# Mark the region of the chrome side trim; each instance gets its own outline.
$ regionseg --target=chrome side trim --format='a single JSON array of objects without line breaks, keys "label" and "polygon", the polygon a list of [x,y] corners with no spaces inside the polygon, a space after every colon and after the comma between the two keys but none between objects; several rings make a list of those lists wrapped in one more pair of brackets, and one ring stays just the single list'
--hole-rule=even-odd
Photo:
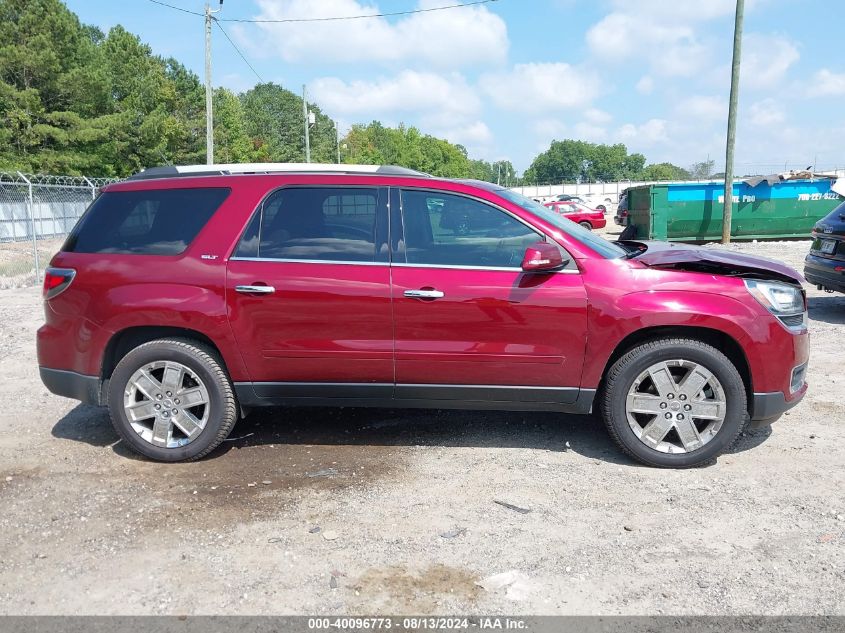
[{"label": "chrome side trim", "polygon": [[366,266],[382,266],[386,267],[390,266],[389,262],[362,262],[338,260],[313,260],[295,259],[275,258],[253,257],[231,257],[229,261],[250,261],[265,262],[288,263],[315,264],[349,265]]}]

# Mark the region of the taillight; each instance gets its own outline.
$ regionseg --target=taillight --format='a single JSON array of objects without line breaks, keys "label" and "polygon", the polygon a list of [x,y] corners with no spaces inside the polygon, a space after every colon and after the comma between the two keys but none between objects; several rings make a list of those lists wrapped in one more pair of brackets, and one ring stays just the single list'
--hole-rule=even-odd
[{"label": "taillight", "polygon": [[43,293],[44,298],[49,300],[57,296],[65,290],[71,283],[75,276],[76,272],[74,269],[58,268],[51,267],[46,269],[44,278]]}]

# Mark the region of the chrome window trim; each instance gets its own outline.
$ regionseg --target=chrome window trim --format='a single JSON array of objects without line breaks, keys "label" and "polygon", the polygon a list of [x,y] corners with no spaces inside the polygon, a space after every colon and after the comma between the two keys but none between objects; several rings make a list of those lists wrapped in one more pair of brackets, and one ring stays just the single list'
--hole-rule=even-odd
[{"label": "chrome window trim", "polygon": [[[380,196],[382,191],[386,192],[387,200],[386,208],[388,217],[388,250],[389,248],[389,204],[390,186],[385,184],[361,184],[355,183],[343,184],[287,183],[275,187],[265,192],[254,209],[250,212],[249,217],[240,232],[238,238],[233,247],[229,252],[229,256],[226,261],[239,260],[268,261],[290,261],[310,263],[338,263],[361,264],[365,262],[348,262],[344,260],[294,260],[267,258],[238,257],[234,255],[237,251],[248,229],[256,214],[259,214],[259,245],[263,226],[263,207],[270,198],[279,191],[287,189],[372,189],[377,192],[376,203],[376,223],[378,218]],[[391,261],[389,252],[388,262],[372,262],[372,264],[387,264]]]},{"label": "chrome window trim", "polygon": [[464,270],[473,270],[497,272],[515,272],[527,274],[581,274],[578,269],[565,269],[553,271],[527,273],[519,267],[495,267],[456,265],[414,264],[379,262],[360,262],[341,260],[310,260],[275,258],[232,257],[229,261],[246,261],[288,263],[320,264],[374,266],[413,268]]},{"label": "chrome window trim", "polygon": [[[402,230],[403,241],[405,240],[404,209],[402,194],[404,190],[422,191],[445,195],[452,195],[466,198],[488,206],[504,213],[519,222],[541,237],[543,241],[550,242],[556,245],[568,256],[573,269],[565,269],[558,271],[551,271],[558,273],[563,272],[571,274],[580,272],[571,253],[555,238],[509,210],[495,203],[480,197],[466,193],[421,186],[421,187],[397,185],[391,185],[390,189],[395,188],[399,190],[400,214],[403,223]],[[407,263],[407,246],[405,254],[406,263],[393,262],[392,266],[471,270],[517,270],[522,271],[521,267],[499,267],[462,265],[458,266],[448,266],[433,264],[417,264]]]},{"label": "chrome window trim", "polygon": [[520,267],[473,266],[465,265],[416,264],[400,263],[393,263],[392,267],[411,268],[442,269],[467,270],[494,271],[507,272],[517,272],[527,274],[580,274],[580,270],[576,269],[565,269],[549,271],[526,272]]}]

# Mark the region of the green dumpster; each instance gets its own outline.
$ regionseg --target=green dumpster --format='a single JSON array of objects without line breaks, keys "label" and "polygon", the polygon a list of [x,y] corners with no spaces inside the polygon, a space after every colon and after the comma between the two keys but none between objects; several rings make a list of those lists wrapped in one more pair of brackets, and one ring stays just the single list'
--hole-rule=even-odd
[{"label": "green dumpster", "polygon": [[[733,238],[742,239],[792,238],[809,236],[813,225],[842,202],[842,198],[830,189],[831,180],[826,179],[784,181],[770,185],[764,181],[753,187],[743,182],[735,182],[733,188],[734,204],[731,234]],[[636,238],[677,241],[708,241],[721,239],[722,231],[724,185],[718,182],[708,183],[672,183],[637,186],[628,190],[628,224],[636,227]]]}]

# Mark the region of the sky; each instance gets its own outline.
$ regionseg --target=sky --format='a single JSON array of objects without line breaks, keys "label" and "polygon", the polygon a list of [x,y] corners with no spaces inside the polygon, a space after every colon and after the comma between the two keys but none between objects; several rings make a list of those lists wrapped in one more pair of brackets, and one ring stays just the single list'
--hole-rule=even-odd
[{"label": "sky", "polygon": [[[262,81],[272,81],[298,93],[305,83],[310,97],[344,129],[376,119],[391,126],[401,123],[466,146],[472,158],[509,159],[520,172],[555,139],[570,138],[603,143],[624,143],[630,152],[642,152],[650,163],[668,161],[684,167],[710,158],[720,170],[724,162],[735,0],[496,0],[482,4],[385,18],[289,23],[221,22],[224,29],[254,68],[254,73],[217,28],[213,34],[213,84],[241,92]],[[841,41],[842,3],[837,0],[746,0],[737,136],[736,174],[766,173],[815,165],[819,170],[845,166],[845,61]],[[143,0],[65,0],[82,21],[106,30],[118,24],[139,35],[158,55],[174,57],[204,77],[204,19]],[[225,0],[220,19],[270,19],[350,16],[433,8],[470,0]],[[175,6],[202,13],[204,0],[164,0]]]}]

